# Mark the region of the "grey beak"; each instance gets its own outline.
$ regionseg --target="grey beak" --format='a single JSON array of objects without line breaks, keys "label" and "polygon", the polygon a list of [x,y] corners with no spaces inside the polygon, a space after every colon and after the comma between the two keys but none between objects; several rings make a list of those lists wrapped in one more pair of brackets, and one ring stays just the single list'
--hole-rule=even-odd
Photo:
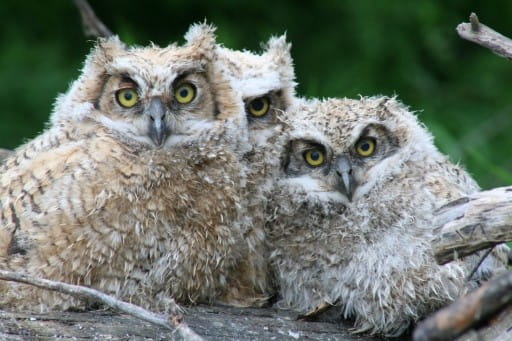
[{"label": "grey beak", "polygon": [[337,176],[337,180],[340,192],[344,194],[348,199],[350,201],[352,201],[352,198],[356,185],[353,175],[352,167],[349,158],[346,156],[340,156],[336,161],[335,167],[335,171]]},{"label": "grey beak", "polygon": [[149,135],[152,140],[157,146],[161,146],[164,141],[169,133],[168,128],[165,122],[165,117],[167,109],[162,101],[159,97],[152,97],[146,113],[150,116],[149,131]]}]

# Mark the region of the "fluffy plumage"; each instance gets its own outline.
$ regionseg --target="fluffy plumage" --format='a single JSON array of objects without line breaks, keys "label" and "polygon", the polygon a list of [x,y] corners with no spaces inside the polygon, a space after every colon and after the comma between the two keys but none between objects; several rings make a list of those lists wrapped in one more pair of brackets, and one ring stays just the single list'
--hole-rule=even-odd
[{"label": "fluffy plumage", "polygon": [[400,334],[414,321],[458,296],[464,289],[468,266],[459,261],[441,266],[437,265],[430,251],[433,215],[436,208],[450,201],[478,190],[478,186],[462,168],[453,164],[437,150],[428,131],[407,108],[394,98],[374,97],[357,99],[334,99],[305,101],[288,115],[287,141],[283,158],[282,174],[272,195],[267,232],[272,249],[271,260],[280,289],[280,306],[306,312],[325,302],[341,305],[344,317],[355,317],[355,330],[386,335]]},{"label": "fluffy plumage", "polygon": [[[218,64],[213,29],[205,25],[195,25],[186,35],[187,43],[183,46],[155,47],[126,47],[115,37],[100,41],[87,58],[81,76],[71,86],[68,92],[58,98],[48,129],[33,140],[20,147],[6,161],[0,172],[0,251],[1,267],[44,277],[92,287],[155,308],[165,308],[166,301],[175,298],[181,302],[213,301],[221,295],[246,249],[241,223],[240,189],[246,182],[239,159],[249,149],[246,118],[229,82],[222,76]],[[69,297],[16,284],[4,286],[0,305],[31,310],[63,309],[82,304]]]},{"label": "fluffy plumage", "polygon": [[[256,302],[249,299],[261,297],[257,301],[262,302],[273,293],[268,268],[268,252],[266,248],[264,228],[265,214],[265,205],[279,168],[279,150],[274,146],[282,136],[281,115],[294,104],[295,87],[293,63],[290,51],[291,46],[284,35],[279,37],[273,37],[264,45],[262,53],[254,53],[250,51],[238,51],[219,46],[217,50],[220,65],[226,78],[230,80],[237,97],[238,104],[243,108],[248,121],[249,144],[251,149],[242,156],[241,163],[245,166],[247,183],[242,189],[240,204],[245,212],[242,222],[244,229],[244,237],[248,246],[244,260],[234,273],[234,277],[223,300],[233,303],[238,301],[239,305],[252,305]],[[249,283],[256,283],[260,292],[250,293],[255,287]]]}]

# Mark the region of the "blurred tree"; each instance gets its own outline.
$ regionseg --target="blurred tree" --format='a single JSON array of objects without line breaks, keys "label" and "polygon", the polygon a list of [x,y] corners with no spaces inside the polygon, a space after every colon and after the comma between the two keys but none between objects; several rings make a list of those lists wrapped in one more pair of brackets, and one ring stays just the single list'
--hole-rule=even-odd
[{"label": "blurred tree", "polygon": [[[485,188],[512,183],[512,135],[508,133],[512,128],[512,63],[478,46],[459,39],[454,29],[459,22],[466,21],[470,12],[475,11],[482,21],[505,35],[512,36],[512,25],[508,16],[512,11],[512,2],[503,0],[488,2],[473,0],[407,2],[403,1],[376,2],[371,0],[349,1],[318,1],[299,5],[293,0],[267,1],[186,1],[182,0],[141,2],[113,0],[109,1],[89,0],[99,17],[127,43],[146,44],[150,41],[162,45],[181,40],[190,23],[206,20],[218,26],[219,41],[232,48],[258,49],[261,41],[266,41],[270,35],[286,32],[292,44],[301,95],[318,97],[371,95],[376,94],[397,95],[414,110],[421,112],[421,118],[435,135],[438,146],[454,160],[462,162]],[[25,1],[3,0],[0,15],[0,100],[2,104],[2,122],[0,126],[0,147],[13,148],[43,130],[56,95],[65,91],[68,85],[77,75],[84,57],[92,45],[83,36],[79,16],[71,0]]]}]

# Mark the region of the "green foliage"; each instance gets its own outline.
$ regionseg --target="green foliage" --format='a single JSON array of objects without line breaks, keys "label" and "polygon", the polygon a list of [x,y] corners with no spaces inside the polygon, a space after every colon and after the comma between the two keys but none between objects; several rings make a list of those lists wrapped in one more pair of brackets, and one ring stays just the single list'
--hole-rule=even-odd
[{"label": "green foliage", "polygon": [[[512,2],[503,0],[489,2],[470,0],[445,2],[439,1],[317,1],[299,5],[297,1],[188,1],[180,0],[152,2],[106,1],[90,0],[100,18],[126,42],[144,45],[151,41],[161,45],[181,40],[190,23],[206,20],[217,25],[219,41],[232,48],[257,50],[270,36],[286,32],[292,44],[299,85],[299,95],[316,97],[372,95],[376,94],[397,95],[414,110],[421,112],[420,117],[435,135],[437,145],[455,161],[463,163],[484,188],[512,183],[512,98],[512,62],[505,60],[478,46],[460,39],[455,32],[455,26],[468,18],[470,12],[475,11],[483,22],[508,36],[512,36],[512,25],[508,16],[512,11]],[[77,75],[85,55],[92,45],[83,37],[79,16],[71,1],[54,0],[44,1],[21,1],[7,0],[2,2],[0,45],[0,100],[2,104],[2,122],[0,126],[0,147],[13,148],[42,130],[58,93],[65,91],[68,85]]]}]

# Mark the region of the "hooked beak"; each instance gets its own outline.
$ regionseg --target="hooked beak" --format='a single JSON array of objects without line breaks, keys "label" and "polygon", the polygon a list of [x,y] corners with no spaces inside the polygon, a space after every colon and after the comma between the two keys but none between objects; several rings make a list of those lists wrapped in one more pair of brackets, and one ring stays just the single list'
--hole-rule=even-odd
[{"label": "hooked beak", "polygon": [[155,144],[155,145],[160,146],[162,145],[169,133],[168,128],[165,122],[166,108],[160,97],[152,97],[147,112],[150,118],[149,129],[149,136]]},{"label": "hooked beak", "polygon": [[350,202],[351,202],[357,184],[354,179],[353,174],[352,167],[349,158],[345,156],[340,156],[337,160],[335,165],[335,169],[337,177],[337,182],[339,191],[345,195]]}]

